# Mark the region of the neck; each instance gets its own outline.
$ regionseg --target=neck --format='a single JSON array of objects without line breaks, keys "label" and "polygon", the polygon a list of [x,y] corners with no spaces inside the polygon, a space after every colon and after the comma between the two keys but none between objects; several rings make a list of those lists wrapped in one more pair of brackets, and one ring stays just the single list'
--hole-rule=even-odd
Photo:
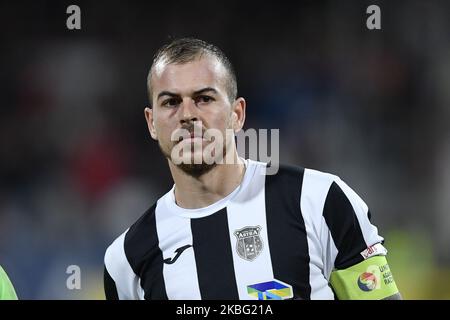
[{"label": "neck", "polygon": [[217,164],[213,169],[199,177],[194,177],[187,174],[175,165],[169,159],[169,167],[175,183],[175,200],[178,206],[188,209],[194,209],[208,206],[222,199],[231,193],[242,181],[245,171],[245,165],[235,152],[234,159],[234,164]]}]

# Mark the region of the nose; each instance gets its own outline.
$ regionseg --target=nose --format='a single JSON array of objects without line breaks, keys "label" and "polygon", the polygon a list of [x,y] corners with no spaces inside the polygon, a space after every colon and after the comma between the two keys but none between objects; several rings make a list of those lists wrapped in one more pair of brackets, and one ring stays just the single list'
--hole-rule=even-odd
[{"label": "nose", "polygon": [[182,100],[180,111],[181,117],[180,121],[182,124],[185,123],[193,122],[198,120],[197,112],[197,108],[194,101],[190,98],[187,98]]}]

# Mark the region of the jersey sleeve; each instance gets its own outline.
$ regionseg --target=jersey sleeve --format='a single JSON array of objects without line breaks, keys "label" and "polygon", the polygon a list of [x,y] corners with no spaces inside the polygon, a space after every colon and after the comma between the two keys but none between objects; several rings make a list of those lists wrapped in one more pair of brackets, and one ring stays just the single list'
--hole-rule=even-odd
[{"label": "jersey sleeve", "polygon": [[111,298],[112,300],[117,294],[117,298],[121,300],[136,300],[143,299],[143,291],[141,287],[139,277],[134,272],[128,261],[124,247],[125,236],[128,230],[120,235],[107,249],[105,253],[104,262],[105,267],[104,280],[105,294],[107,299]]},{"label": "jersey sleeve", "polygon": [[0,265],[0,300],[18,300],[15,290],[9,278],[3,268]]},{"label": "jersey sleeve", "polygon": [[328,229],[329,237],[327,252],[330,252],[328,263],[332,264],[331,268],[330,283],[338,299],[383,299],[398,293],[398,291],[386,260],[387,251],[383,245],[384,238],[379,235],[377,227],[370,222],[371,216],[367,204],[344,182],[338,178],[331,183],[324,205],[323,216]]},{"label": "jersey sleeve", "polygon": [[377,244],[378,254],[385,255],[387,252],[382,245],[384,238],[379,235],[377,227],[371,223],[370,219],[371,215],[367,205],[347,184],[340,179],[336,177],[330,186],[325,201],[323,211],[323,217],[328,230],[328,235],[329,241],[326,242],[330,254],[328,263],[332,263],[332,269],[343,269],[361,262],[370,255],[367,250]]}]

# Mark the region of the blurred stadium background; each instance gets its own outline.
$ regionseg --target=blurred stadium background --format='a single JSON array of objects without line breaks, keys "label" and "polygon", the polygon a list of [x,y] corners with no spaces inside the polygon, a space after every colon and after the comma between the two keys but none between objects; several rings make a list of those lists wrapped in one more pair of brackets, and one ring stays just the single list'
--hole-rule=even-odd
[{"label": "blurred stadium background", "polygon": [[[443,1],[299,1],[288,2],[244,1],[204,2],[186,1],[176,4],[165,1],[40,1],[2,1],[0,5],[1,64],[0,151],[0,263],[6,269],[21,299],[103,299],[102,276],[104,251],[111,241],[123,231],[172,185],[166,162],[147,132],[143,110],[147,103],[145,80],[155,50],[170,37],[195,36],[217,44],[229,55],[237,71],[240,94],[248,99],[247,128],[280,128],[281,161],[338,174],[362,196],[371,209],[374,222],[386,240],[392,272],[405,299],[450,299],[450,3]],[[366,27],[366,7],[374,3],[381,7],[382,31],[369,31]],[[74,32],[66,29],[66,9],[72,3],[81,7],[82,29]],[[81,267],[81,290],[68,290],[66,269],[70,264]]]}]

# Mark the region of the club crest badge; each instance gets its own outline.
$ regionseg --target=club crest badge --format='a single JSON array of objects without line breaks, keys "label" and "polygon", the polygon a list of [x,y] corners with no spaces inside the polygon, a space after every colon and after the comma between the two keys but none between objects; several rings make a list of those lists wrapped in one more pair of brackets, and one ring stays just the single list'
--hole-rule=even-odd
[{"label": "club crest badge", "polygon": [[262,240],[260,236],[261,226],[256,226],[254,227],[246,227],[242,229],[234,231],[234,235],[237,237],[237,242],[236,247],[238,255],[242,258],[249,261],[253,261],[259,255],[263,248],[263,244]]}]

